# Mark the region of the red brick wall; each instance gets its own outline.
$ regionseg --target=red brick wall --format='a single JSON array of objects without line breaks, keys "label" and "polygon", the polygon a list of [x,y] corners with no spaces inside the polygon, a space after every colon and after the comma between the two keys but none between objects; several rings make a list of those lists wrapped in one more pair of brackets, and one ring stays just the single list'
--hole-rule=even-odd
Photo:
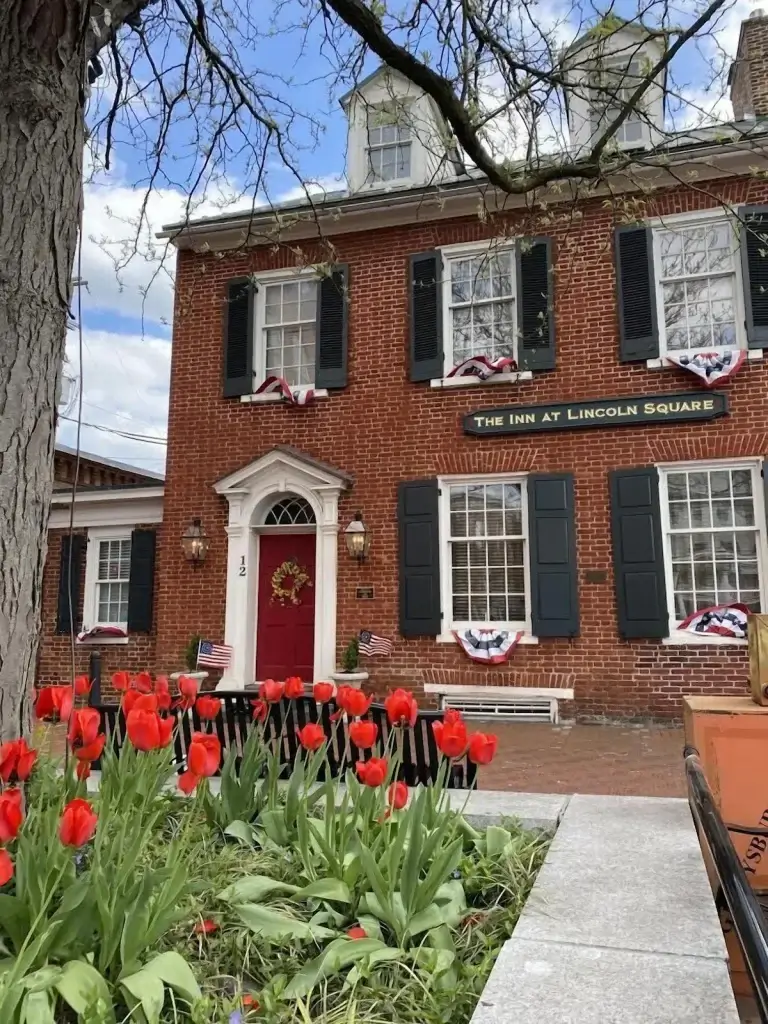
[{"label": "red brick wall", "polygon": [[[72,674],[70,636],[56,633],[62,539],[69,531],[56,529],[48,532],[48,550],[43,579],[42,612],[42,625],[36,678],[38,685],[56,684],[69,680]],[[127,644],[75,645],[75,669],[77,674],[88,672],[91,651],[98,650],[101,654],[103,694],[110,692],[109,681],[112,672],[123,669],[136,672],[155,668],[155,626],[151,634],[130,636]],[[76,617],[76,626],[82,621],[85,581],[85,555],[82,560],[79,590],[80,597]],[[162,543],[158,527],[158,552]],[[157,597],[155,597],[155,623],[157,619]],[[85,529],[74,532],[85,534]]]},{"label": "red brick wall", "polygon": [[[683,692],[743,693],[747,684],[746,650],[662,646],[658,641],[620,641],[617,632],[608,505],[608,470],[660,461],[762,455],[768,451],[768,363],[749,363],[730,386],[732,416],[709,424],[614,429],[499,438],[471,438],[461,432],[462,415],[475,408],[515,403],[537,403],[698,389],[680,372],[619,364],[612,238],[614,215],[600,199],[583,205],[578,215],[550,210],[540,230],[555,237],[557,254],[556,305],[557,369],[516,385],[437,390],[408,381],[407,256],[439,245],[493,237],[515,228],[515,218],[448,220],[337,236],[338,259],[350,263],[349,387],[310,408],[246,404],[220,396],[222,302],[225,281],[246,272],[292,264],[288,250],[261,249],[221,256],[185,251],[179,254],[171,384],[168,461],[163,530],[169,539],[160,553],[158,658],[167,670],[179,666],[178,654],[191,631],[221,639],[224,631],[227,505],[212,490],[213,482],[284,442],[353,474],[356,484],[340,501],[342,528],[359,508],[372,531],[371,558],[362,568],[348,559],[340,537],[338,596],[338,651],[361,626],[395,638],[393,657],[369,662],[374,689],[436,681],[574,687],[579,714],[619,716],[678,716]],[[492,473],[523,470],[574,471],[582,635],[519,647],[506,668],[485,669],[468,661],[455,646],[398,636],[396,487],[399,480],[455,473]],[[746,179],[695,190],[679,188],[657,196],[648,216],[717,206],[707,190],[730,202],[766,202],[768,186]],[[177,539],[192,517],[201,516],[212,541],[207,563],[195,572],[184,561]],[[375,585],[375,601],[357,601],[354,592],[359,584]],[[605,583],[586,583],[587,570],[607,570]]]},{"label": "red brick wall", "polygon": [[736,60],[733,67],[731,85],[731,99],[734,110],[734,116],[739,119],[749,114],[755,117],[768,117],[768,18],[754,13],[742,23]]}]

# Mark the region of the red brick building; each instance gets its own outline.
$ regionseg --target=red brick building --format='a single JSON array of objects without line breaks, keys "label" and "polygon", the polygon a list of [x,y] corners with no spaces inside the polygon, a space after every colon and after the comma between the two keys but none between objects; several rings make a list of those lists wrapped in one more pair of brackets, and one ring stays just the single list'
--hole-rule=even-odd
[{"label": "red brick building", "polygon": [[[349,639],[366,629],[393,640],[392,655],[361,660],[374,692],[402,686],[491,703],[556,706],[565,714],[620,717],[678,717],[683,692],[743,692],[748,683],[746,641],[680,631],[685,616],[708,606],[738,602],[768,612],[768,543],[762,466],[768,452],[767,265],[763,260],[768,185],[763,181],[768,103],[758,46],[732,70],[733,94],[750,96],[755,119],[671,139],[666,158],[574,199],[567,188],[524,197],[495,196],[449,152],[435,155],[442,128],[431,103],[389,72],[378,72],[342,101],[349,118],[349,190],[280,210],[209,218],[166,230],[178,249],[166,486],[155,586],[156,668],[176,669],[191,633],[233,646],[224,684],[235,687],[294,671],[318,680],[333,672]],[[491,666],[468,659],[453,635],[474,627],[523,636],[505,663]],[[746,359],[735,377],[711,391],[669,359],[701,351]],[[194,519],[200,519],[211,544],[204,564],[194,567],[184,558],[180,537]],[[626,129],[619,145],[641,151],[663,114],[660,88],[642,123]],[[461,361],[477,356],[515,361],[486,380],[449,374]],[[364,562],[350,557],[344,534],[359,512],[371,545]],[[288,395],[259,389],[273,375],[284,379]],[[129,637],[128,661],[150,653]],[[751,19],[742,32],[763,32],[765,19]],[[592,129],[572,122],[573,137]]]}]

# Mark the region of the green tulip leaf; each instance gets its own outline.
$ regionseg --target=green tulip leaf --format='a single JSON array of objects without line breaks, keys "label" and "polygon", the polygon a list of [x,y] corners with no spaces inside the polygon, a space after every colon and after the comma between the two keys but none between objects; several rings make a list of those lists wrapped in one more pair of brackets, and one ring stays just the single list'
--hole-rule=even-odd
[{"label": "green tulip leaf", "polygon": [[391,951],[378,939],[360,939],[356,940],[340,937],[329,944],[320,955],[304,966],[289,982],[284,992],[285,998],[290,999],[300,998],[307,995],[320,981],[337,973],[347,966],[385,950],[400,955],[398,950]]},{"label": "green tulip leaf", "polygon": [[485,853],[490,858],[498,858],[503,852],[505,848],[512,838],[508,830],[500,826],[492,825],[486,829],[485,838]]},{"label": "green tulip leaf", "polygon": [[246,876],[229,886],[218,895],[218,899],[222,900],[231,904],[240,903],[253,903],[258,902],[265,896],[274,892],[279,892],[293,894],[298,892],[297,887],[265,876]]},{"label": "green tulip leaf", "polygon": [[54,1001],[49,991],[44,990],[28,991],[24,997],[20,1012],[20,1024],[57,1024],[54,1015]]},{"label": "green tulip leaf", "polygon": [[77,1014],[82,1015],[98,1000],[99,1004],[103,1004],[104,1020],[112,1024],[115,1019],[111,995],[106,981],[98,970],[85,961],[73,960],[65,964],[55,986],[61,997]]},{"label": "green tulip leaf", "polygon": [[312,898],[321,899],[348,904],[351,902],[351,895],[348,887],[343,881],[333,878],[319,879],[296,891],[294,895],[296,899],[307,899]]},{"label": "green tulip leaf", "polygon": [[121,987],[134,998],[142,1010],[148,1024],[159,1024],[165,996],[165,986],[160,978],[148,971],[142,970],[119,982]]},{"label": "green tulip leaf", "polygon": [[336,937],[337,933],[330,929],[301,920],[290,918],[270,908],[255,904],[249,903],[233,907],[244,924],[257,935],[267,940],[276,942],[293,941],[314,941]]},{"label": "green tulip leaf", "polygon": [[147,964],[140,973],[149,973],[158,978],[191,1005],[197,1000],[201,998],[201,990],[193,972],[186,960],[177,951],[168,951],[157,956]]},{"label": "green tulip leaf", "polygon": [[253,829],[247,822],[240,820],[234,820],[224,830],[225,835],[235,838],[243,845],[251,847],[254,845],[253,833]]}]

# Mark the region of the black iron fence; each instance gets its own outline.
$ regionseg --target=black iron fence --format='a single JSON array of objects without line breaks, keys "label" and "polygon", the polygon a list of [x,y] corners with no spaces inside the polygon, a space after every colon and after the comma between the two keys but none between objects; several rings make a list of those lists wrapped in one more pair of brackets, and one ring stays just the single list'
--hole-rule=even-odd
[{"label": "black iron fence", "polygon": [[768,926],[756,896],[751,887],[730,837],[729,831],[747,831],[740,826],[727,826],[721,818],[705,776],[698,752],[694,747],[686,747],[684,753],[689,802],[699,837],[706,843],[718,879],[721,895],[732,921],[733,932],[739,944],[762,1024],[768,1024]]}]

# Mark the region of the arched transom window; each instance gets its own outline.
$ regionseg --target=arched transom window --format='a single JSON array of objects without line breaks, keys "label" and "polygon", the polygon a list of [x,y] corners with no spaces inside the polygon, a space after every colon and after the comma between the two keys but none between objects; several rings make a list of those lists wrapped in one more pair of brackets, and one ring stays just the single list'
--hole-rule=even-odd
[{"label": "arched transom window", "polygon": [[305,499],[295,496],[291,496],[279,500],[270,508],[265,517],[264,526],[314,525],[316,521],[312,507]]}]

